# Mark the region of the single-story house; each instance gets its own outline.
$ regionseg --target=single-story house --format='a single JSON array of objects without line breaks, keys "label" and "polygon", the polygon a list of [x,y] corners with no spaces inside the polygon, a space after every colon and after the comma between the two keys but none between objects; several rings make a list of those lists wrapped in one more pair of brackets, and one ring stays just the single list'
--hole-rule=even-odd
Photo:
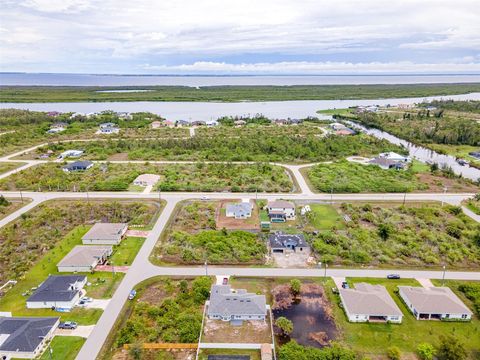
[{"label": "single-story house", "polygon": [[335,122],[334,123],[330,123],[328,126],[333,130],[335,131],[340,130],[342,130],[346,128],[346,126],[344,124]]},{"label": "single-story house", "polygon": [[150,125],[152,129],[157,129],[162,127],[163,125],[161,121],[153,121]]},{"label": "single-story house", "polygon": [[62,159],[70,157],[81,157],[79,156],[83,155],[84,151],[80,150],[68,150],[63,152],[57,157],[60,159]]},{"label": "single-story house", "polygon": [[272,201],[268,202],[267,207],[269,217],[272,222],[284,222],[288,220],[295,220],[296,216],[295,205],[290,202],[282,200]]},{"label": "single-story house", "polygon": [[54,335],[54,330],[58,327],[60,318],[58,317],[0,317],[0,359],[7,359],[14,358],[33,359],[39,357],[46,348],[46,344]]},{"label": "single-story house", "polygon": [[82,238],[82,243],[85,245],[89,245],[93,244],[98,245],[118,245],[121,241],[127,232],[128,226],[126,223],[95,223],[92,227]]},{"label": "single-story house", "polygon": [[376,157],[368,162],[369,164],[376,165],[385,170],[392,169],[400,170],[405,168],[405,163],[388,159],[383,157]]},{"label": "single-story house", "polygon": [[345,289],[343,288],[339,289],[339,293],[342,304],[347,317],[350,322],[365,322],[369,321],[376,322],[383,322],[402,323],[403,314],[389,294],[385,287],[381,285],[374,285],[366,283],[357,283],[354,288]]},{"label": "single-story house", "polygon": [[171,120],[164,120],[163,123],[164,126],[171,128],[175,127],[175,122]]},{"label": "single-story house", "polygon": [[179,127],[187,127],[191,126],[191,123],[189,121],[185,120],[177,120],[176,122],[176,126]]},{"label": "single-story house", "polygon": [[119,133],[120,129],[116,126],[111,126],[113,127],[100,127],[99,131],[96,133],[105,134],[110,134]]},{"label": "single-story house", "polygon": [[380,153],[379,156],[380,158],[384,158],[392,161],[403,162],[410,162],[411,160],[411,158],[407,156],[404,156],[394,152],[387,152],[385,153]]},{"label": "single-story house", "polygon": [[246,125],[246,121],[244,120],[236,120],[235,122],[234,120],[234,125],[237,126],[242,126]]},{"label": "single-story house", "polygon": [[121,119],[130,120],[134,117],[128,112],[116,112],[117,117]]},{"label": "single-story house", "polygon": [[307,243],[303,234],[292,234],[277,233],[269,235],[269,245],[272,253],[302,252],[310,249]]},{"label": "single-story house", "polygon": [[207,127],[213,127],[218,126],[218,121],[214,120],[210,120],[212,121],[207,121],[206,123]]},{"label": "single-story house", "polygon": [[453,292],[449,287],[428,287],[430,288],[407,286],[398,286],[399,294],[408,308],[418,320],[456,320],[465,321],[470,320],[472,316],[472,312]]},{"label": "single-story house", "polygon": [[196,121],[192,121],[191,124],[193,126],[206,126],[206,122],[201,120],[194,120]]},{"label": "single-story house", "polygon": [[113,251],[112,246],[77,245],[57,264],[58,272],[91,272],[98,264],[104,264]]},{"label": "single-story house", "polygon": [[345,136],[354,135],[357,133],[353,130],[348,128],[345,128],[335,131],[335,134],[341,136]]},{"label": "single-story house", "polygon": [[99,126],[100,129],[106,128],[110,128],[117,127],[117,124],[110,122],[106,122],[108,123],[101,123]]},{"label": "single-story house", "polygon": [[160,180],[160,176],[155,174],[141,174],[134,180],[133,184],[139,186],[145,187],[149,186],[153,186]]},{"label": "single-story house", "polygon": [[244,199],[246,200],[242,200],[242,202],[238,203],[230,203],[226,205],[226,217],[232,217],[236,219],[243,219],[250,218],[252,214],[252,205],[248,199]]},{"label": "single-story house", "polygon": [[230,285],[213,285],[211,289],[210,300],[207,309],[207,315],[209,319],[216,319],[224,321],[229,321],[233,323],[240,323],[244,320],[265,320],[267,314],[266,299],[264,295],[260,295],[249,293],[244,289],[232,290]]},{"label": "single-story house", "polygon": [[87,277],[83,275],[50,275],[27,300],[26,305],[28,309],[43,308],[50,308],[60,310],[70,310],[79,300],[81,296],[81,292],[87,281]]},{"label": "single-story house", "polygon": [[54,134],[65,131],[66,129],[63,127],[54,127],[50,128],[47,132],[49,134]]},{"label": "single-story house", "polygon": [[85,171],[89,169],[94,166],[93,162],[89,161],[74,161],[76,162],[69,163],[62,167],[62,170],[65,172],[81,171]]},{"label": "single-story house", "polygon": [[274,119],[272,122],[276,125],[286,125],[290,124],[290,120],[286,119]]}]

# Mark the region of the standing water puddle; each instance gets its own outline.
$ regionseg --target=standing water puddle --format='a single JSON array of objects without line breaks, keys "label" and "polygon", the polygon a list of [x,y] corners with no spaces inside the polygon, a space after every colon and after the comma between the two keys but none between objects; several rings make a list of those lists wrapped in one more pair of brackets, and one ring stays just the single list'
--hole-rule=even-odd
[{"label": "standing water puddle", "polygon": [[274,318],[285,317],[293,322],[293,331],[290,337],[282,336],[277,335],[277,339],[280,344],[286,343],[291,339],[296,340],[299,344],[307,346],[320,347],[328,345],[329,341],[335,340],[337,330],[332,317],[332,306],[328,300],[321,285],[315,284],[302,284],[301,293],[295,300],[291,295],[289,285],[281,285],[274,288],[272,292],[276,303],[272,307]]}]

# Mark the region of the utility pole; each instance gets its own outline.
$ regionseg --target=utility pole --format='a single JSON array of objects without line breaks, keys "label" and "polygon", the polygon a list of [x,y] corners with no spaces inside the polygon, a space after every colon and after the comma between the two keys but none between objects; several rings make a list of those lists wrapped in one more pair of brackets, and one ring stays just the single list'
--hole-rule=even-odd
[{"label": "utility pole", "polygon": [[21,190],[19,190],[20,192],[21,202],[23,203],[24,202],[23,199],[23,195]]},{"label": "utility pole", "polygon": [[403,201],[403,206],[405,206],[406,198],[407,193],[405,189],[405,191]]},{"label": "utility pole", "polygon": [[328,265],[326,261],[325,263],[325,267],[324,278],[324,283],[326,281],[327,269]]},{"label": "utility pole", "polygon": [[445,282],[445,275],[446,269],[446,265],[443,265],[443,271],[442,282],[442,286],[444,286]]},{"label": "utility pole", "polygon": [[207,277],[208,275],[208,263],[206,259],[205,261],[205,273]]}]

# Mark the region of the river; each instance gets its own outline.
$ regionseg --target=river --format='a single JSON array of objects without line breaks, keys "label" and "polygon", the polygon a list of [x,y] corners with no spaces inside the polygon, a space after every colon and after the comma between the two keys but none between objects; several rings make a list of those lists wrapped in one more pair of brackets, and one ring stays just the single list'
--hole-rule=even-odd
[{"label": "river", "polygon": [[37,111],[51,111],[89,113],[111,110],[119,112],[140,112],[145,111],[158,114],[170,120],[213,120],[223,116],[252,116],[259,113],[270,118],[305,118],[309,116],[317,116],[317,111],[338,108],[345,108],[355,106],[368,105],[409,104],[436,99],[473,100],[480,100],[480,93],[465,94],[444,96],[436,96],[421,98],[395,98],[364,100],[315,100],[293,101],[245,102],[151,102],[147,101],[141,102],[100,102],[46,103],[0,103],[0,108],[10,108],[25,109]]}]

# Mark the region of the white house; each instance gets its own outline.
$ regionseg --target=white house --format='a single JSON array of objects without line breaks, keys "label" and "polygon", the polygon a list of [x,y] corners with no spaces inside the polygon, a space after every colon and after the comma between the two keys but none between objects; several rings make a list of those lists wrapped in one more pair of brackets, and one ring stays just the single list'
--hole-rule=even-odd
[{"label": "white house", "polygon": [[391,161],[402,162],[410,162],[411,160],[411,158],[407,156],[404,156],[394,152],[387,152],[385,153],[381,153],[379,154],[379,158],[383,158]]},{"label": "white house", "polygon": [[82,243],[85,245],[118,245],[126,234],[128,227],[127,223],[95,223],[92,227],[82,238]]},{"label": "white house", "polygon": [[63,159],[71,157],[75,158],[80,156],[83,155],[84,151],[80,150],[67,150],[63,152],[58,156],[59,159]]},{"label": "white house", "polygon": [[431,287],[427,288],[421,287],[403,286],[399,286],[399,294],[408,308],[418,320],[451,320],[466,321],[470,320],[472,316],[472,312],[453,292],[449,287]]},{"label": "white house", "polygon": [[244,289],[239,289],[235,291],[231,289],[230,285],[213,285],[211,289],[210,300],[207,307],[207,315],[209,319],[213,319],[225,321],[229,321],[233,323],[240,323],[245,320],[265,320],[267,313],[266,299],[264,295],[258,295],[253,293],[249,293]]},{"label": "white house", "polygon": [[251,204],[249,199],[243,199],[242,202],[238,203],[231,203],[227,204],[226,209],[226,217],[232,217],[236,219],[243,219],[250,218],[252,214],[252,204]]},{"label": "white house", "polygon": [[103,264],[112,253],[112,246],[76,245],[57,265],[58,272],[91,272],[98,264]]},{"label": "white house", "polygon": [[342,288],[338,290],[342,304],[347,317],[350,322],[385,322],[402,323],[403,314],[389,294],[385,287],[380,285],[373,285],[365,283],[356,283],[355,288],[347,289]]},{"label": "white house", "polygon": [[55,329],[58,328],[60,317],[0,317],[0,359],[9,359],[13,358],[20,359],[32,359],[40,357],[46,348],[46,343],[53,338]]},{"label": "white house", "polygon": [[50,275],[27,300],[26,305],[28,309],[49,308],[68,311],[80,300],[81,292],[87,281],[87,277],[83,275]]},{"label": "white house", "polygon": [[271,221],[274,222],[284,222],[288,220],[295,220],[296,216],[295,205],[290,202],[282,200],[272,201],[268,202],[267,206],[267,210]]}]

